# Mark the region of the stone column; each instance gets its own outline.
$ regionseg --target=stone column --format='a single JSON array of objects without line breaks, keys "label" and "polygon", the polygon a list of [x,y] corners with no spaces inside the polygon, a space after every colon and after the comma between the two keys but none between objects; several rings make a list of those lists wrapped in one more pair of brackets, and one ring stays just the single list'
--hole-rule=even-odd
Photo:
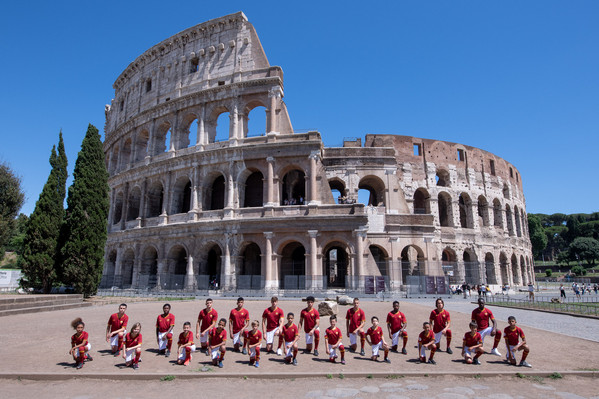
[{"label": "stone column", "polygon": [[273,256],[272,247],[272,239],[275,233],[271,232],[264,232],[265,240],[265,260],[264,264],[265,268],[265,289],[271,289],[276,288],[276,283],[273,278],[273,269],[272,260]]},{"label": "stone column", "polygon": [[225,290],[229,290],[233,287],[230,286],[231,274],[231,266],[230,249],[229,242],[231,235],[230,233],[226,233],[224,237],[224,248],[222,258],[222,263],[220,283],[220,287],[223,291]]},{"label": "stone column", "polygon": [[189,220],[193,220],[193,221],[197,220],[197,215],[199,211],[198,202],[198,190],[199,186],[198,181],[199,177],[198,166],[199,165],[196,161],[192,164],[193,170],[191,193],[191,201],[189,214],[191,215]]},{"label": "stone column", "polygon": [[390,213],[395,214],[399,213],[397,209],[391,209],[393,208],[391,204],[392,180],[391,182],[392,176],[396,175],[396,169],[386,169],[385,172],[387,179],[385,191],[385,213]]},{"label": "stone column", "polygon": [[275,161],[275,157],[266,157],[267,165],[267,202],[263,206],[273,207],[276,205],[274,201],[274,167],[273,165]]},{"label": "stone column", "polygon": [[150,157],[154,155],[155,150],[155,146],[156,124],[156,119],[153,119],[149,134],[149,137],[147,146],[147,150],[146,161]]},{"label": "stone column", "polygon": [[121,230],[125,230],[126,228],[127,214],[128,209],[129,193],[129,183],[126,183],[125,185],[123,197],[122,211],[121,214],[122,215],[121,220]]},{"label": "stone column", "polygon": [[166,281],[161,281],[161,280],[165,280],[164,278],[167,272],[168,260],[167,258],[163,257],[157,260],[157,270],[156,287],[158,290],[162,289],[162,283]]},{"label": "stone column", "polygon": [[278,102],[282,96],[281,87],[275,86],[269,90],[269,94],[270,104],[268,112],[269,112],[269,130],[268,134],[276,135],[280,133],[278,132],[277,119],[277,110]]},{"label": "stone column", "polygon": [[196,282],[194,277],[193,260],[193,256],[190,254],[188,254],[187,261],[186,273],[185,282],[185,289],[188,290],[192,290],[196,287]]},{"label": "stone column", "polygon": [[364,241],[367,235],[367,231],[365,228],[361,228],[355,231],[356,243],[356,267],[354,271],[357,274],[353,276],[358,278],[358,286],[354,288],[364,288],[364,278],[363,280],[364,272],[364,258],[363,254],[364,250]]},{"label": "stone column", "polygon": [[319,269],[318,260],[318,248],[316,239],[318,235],[318,230],[308,230],[307,232],[310,238],[310,270],[308,276],[307,276],[310,280],[306,288],[314,289],[323,289],[322,278],[322,273]]},{"label": "stone column", "polygon": [[137,288],[138,284],[139,275],[141,268],[141,263],[142,261],[140,251],[140,245],[136,243],[134,251],[135,255],[132,276],[132,288]]},{"label": "stone column", "polygon": [[230,126],[229,139],[234,145],[235,143],[236,145],[239,134],[238,133],[238,106],[236,101],[233,107],[233,111],[230,114]]},{"label": "stone column", "polygon": [[319,151],[312,151],[309,156],[310,164],[310,188],[309,192],[310,196],[308,203],[308,205],[317,205],[321,203],[317,198],[317,191],[316,187],[317,187],[316,179],[317,171],[316,172],[317,161],[319,158]]},{"label": "stone column", "polygon": [[170,185],[171,175],[169,172],[166,177],[166,184],[163,190],[162,212],[160,216],[160,224],[168,224],[168,208],[170,204],[170,200],[172,196],[172,191]]}]

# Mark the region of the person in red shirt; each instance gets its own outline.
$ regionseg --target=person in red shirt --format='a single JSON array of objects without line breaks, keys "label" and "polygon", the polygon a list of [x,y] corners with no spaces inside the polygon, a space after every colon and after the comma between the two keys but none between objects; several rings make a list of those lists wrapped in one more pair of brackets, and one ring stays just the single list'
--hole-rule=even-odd
[{"label": "person in red shirt", "polygon": [[237,300],[237,307],[231,310],[229,318],[229,331],[235,351],[239,352],[241,346],[243,346],[243,354],[246,354],[245,342],[241,345],[241,340],[245,335],[246,329],[248,328],[250,319],[248,310],[243,308],[244,304],[244,300],[241,296]]},{"label": "person in red shirt", "polygon": [[108,321],[106,332],[106,342],[110,342],[112,353],[116,356],[118,356],[122,348],[123,340],[125,334],[128,321],[128,317],[125,313],[127,306],[124,302],[118,306],[119,308],[118,312],[111,315]]},{"label": "person in red shirt", "polygon": [[464,334],[462,349],[462,354],[467,364],[471,364],[480,365],[479,357],[485,352],[482,349],[483,344],[481,335],[477,330],[477,326],[476,322],[472,321],[469,323],[470,331]]},{"label": "person in red shirt", "polygon": [[390,339],[391,339],[391,349],[396,353],[398,349],[399,339],[400,335],[403,339],[403,346],[401,352],[403,354],[407,354],[406,346],[408,339],[408,335],[406,330],[407,326],[407,319],[403,313],[399,310],[400,306],[399,301],[394,301],[392,311],[388,313],[386,321]]},{"label": "person in red shirt", "polygon": [[353,307],[348,310],[346,316],[346,330],[350,340],[350,351],[354,352],[357,348],[357,336],[360,335],[361,350],[360,355],[364,356],[365,354],[364,348],[365,344],[365,333],[363,329],[365,322],[365,312],[359,308],[359,299],[354,297],[353,303]]},{"label": "person in red shirt", "polygon": [[277,306],[278,302],[278,297],[271,297],[271,306],[264,310],[262,317],[262,331],[266,341],[266,350],[268,353],[272,353],[274,337],[279,335],[279,343],[277,353],[278,355],[282,355],[281,347],[283,338],[280,334],[284,321],[284,311]]},{"label": "person in red shirt", "polygon": [[206,307],[200,311],[196,325],[196,338],[200,339],[201,348],[205,351],[206,355],[209,355],[208,346],[208,335],[209,331],[215,327],[218,319],[218,313],[213,307],[213,301],[210,297],[205,301]]},{"label": "person in red shirt", "polygon": [[443,335],[446,335],[447,351],[448,354],[453,354],[450,344],[452,339],[452,333],[450,329],[451,322],[450,315],[448,311],[444,309],[444,302],[442,298],[437,298],[435,303],[436,309],[432,310],[428,320],[433,327],[433,331],[435,335],[435,343],[438,351],[440,348],[440,342]]},{"label": "person in red shirt", "polygon": [[[481,335],[484,344],[485,337],[489,335],[495,337],[491,354],[498,356],[502,356],[501,355],[497,348],[501,339],[501,334],[497,335],[496,332],[497,328],[497,324],[492,312],[487,308],[485,306],[485,300],[482,298],[478,298],[478,308],[474,309],[471,316],[472,320],[476,322],[478,326],[478,331]],[[489,325],[489,320],[492,324],[492,326]]]},{"label": "person in red shirt", "polygon": [[88,339],[89,337],[88,333],[84,331],[85,325],[81,318],[77,318],[71,322],[71,326],[76,332],[71,338],[71,348],[69,351],[69,353],[73,358],[76,361],[75,366],[78,370],[82,368],[85,360],[90,361],[94,360],[88,352],[91,348],[91,344],[90,344]]},{"label": "person in red shirt", "polygon": [[432,330],[429,322],[423,322],[423,331],[419,334],[418,343],[418,349],[421,363],[426,363],[426,350],[430,350],[430,354],[429,358],[428,363],[433,364],[437,364],[433,358],[436,350],[435,340],[435,336]]},{"label": "person in red shirt", "polygon": [[191,330],[191,323],[186,321],[183,325],[183,332],[179,334],[178,345],[178,364],[188,366],[188,365],[192,358],[192,352],[195,352],[196,348],[193,339],[193,333]]},{"label": "person in red shirt", "polygon": [[372,349],[372,356],[370,360],[377,361],[379,356],[379,351],[382,347],[384,351],[384,362],[391,363],[388,357],[389,351],[389,347],[384,338],[384,334],[383,330],[379,325],[379,321],[378,317],[374,316],[371,318],[372,326],[366,331],[366,338],[367,342],[371,345]]},{"label": "person in red shirt", "polygon": [[156,328],[156,336],[159,352],[159,354],[165,354],[166,358],[170,356],[172,345],[173,330],[175,325],[175,317],[170,311],[171,307],[168,303],[163,306],[163,313],[157,317]]},{"label": "person in red shirt", "polygon": [[218,365],[219,369],[223,367],[223,362],[226,350],[225,343],[226,345],[227,333],[225,328],[226,326],[226,319],[222,318],[218,321],[218,326],[209,331],[208,345],[208,351],[211,356],[212,362],[214,366]]},{"label": "person in red shirt", "polygon": [[312,345],[314,342],[314,356],[319,356],[318,349],[320,336],[319,327],[319,312],[313,306],[316,299],[312,296],[306,297],[307,307],[301,311],[300,316],[299,328],[304,328],[306,345],[305,353],[309,354],[312,350]]},{"label": "person in red shirt", "polygon": [[526,367],[532,367],[526,360],[530,350],[526,342],[525,334],[521,328],[517,326],[516,318],[513,316],[508,316],[508,325],[504,330],[504,336],[508,354],[507,352],[506,358],[512,365],[516,365],[516,351],[523,351],[522,357],[519,366]]},{"label": "person in red shirt", "polygon": [[288,313],[287,318],[287,323],[283,326],[281,331],[281,335],[284,339],[285,351],[285,363],[297,365],[297,358],[299,334],[299,330],[297,326],[293,323],[294,319],[294,313]]},{"label": "person in red shirt", "polygon": [[345,349],[342,343],[342,333],[340,329],[336,326],[337,322],[337,317],[333,314],[330,318],[330,327],[327,328],[325,332],[325,341],[327,346],[327,350],[329,357],[329,362],[335,363],[337,357],[336,350],[339,349],[341,358],[341,364],[345,364],[344,353],[345,355]]},{"label": "person in red shirt", "polygon": [[262,340],[262,333],[259,329],[259,322],[256,320],[251,323],[252,330],[245,332],[245,342],[247,346],[249,354],[249,364],[253,365],[257,368],[259,367],[260,353],[260,348]]},{"label": "person in red shirt", "polygon": [[131,366],[135,369],[138,369],[140,360],[142,343],[141,324],[139,323],[135,323],[132,328],[130,333],[126,335],[124,343],[123,357],[125,360],[127,367]]}]

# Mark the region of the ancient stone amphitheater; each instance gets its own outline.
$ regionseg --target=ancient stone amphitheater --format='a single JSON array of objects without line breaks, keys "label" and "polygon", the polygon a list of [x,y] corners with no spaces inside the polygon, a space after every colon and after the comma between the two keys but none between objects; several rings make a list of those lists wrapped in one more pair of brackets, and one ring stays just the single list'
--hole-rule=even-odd
[{"label": "ancient stone amphitheater", "polygon": [[[364,139],[345,139],[341,147],[324,147],[319,131],[295,132],[283,98],[283,70],[270,65],[254,28],[241,12],[193,26],[155,45],[134,60],[114,82],[115,96],[106,112],[104,152],[110,176],[111,201],[104,271],[101,286],[127,289],[220,290],[224,293],[251,290],[319,291],[338,288],[366,293],[412,289],[432,293],[444,292],[449,284],[525,285],[534,278],[521,176],[511,163],[484,150],[457,143],[395,135],[366,135]],[[263,131],[250,131],[250,118],[265,120]]]}]

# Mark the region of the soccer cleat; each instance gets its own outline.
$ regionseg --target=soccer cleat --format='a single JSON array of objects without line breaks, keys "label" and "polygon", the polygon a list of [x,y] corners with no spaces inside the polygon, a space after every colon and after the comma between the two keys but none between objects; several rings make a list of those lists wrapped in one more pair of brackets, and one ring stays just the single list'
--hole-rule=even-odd
[{"label": "soccer cleat", "polygon": [[243,346],[242,353],[242,354],[247,355],[247,349],[244,347]]},{"label": "soccer cleat", "polygon": [[407,355],[407,351],[406,348],[402,348],[401,353],[405,355]]},{"label": "soccer cleat", "polygon": [[259,368],[259,362],[255,362],[254,367]]},{"label": "soccer cleat", "polygon": [[139,367],[140,366],[136,363],[134,363],[132,367],[133,367],[134,370],[137,370]]},{"label": "soccer cleat", "polygon": [[218,367],[221,368],[223,368],[223,362],[221,361],[218,362]]},{"label": "soccer cleat", "polygon": [[89,361],[93,361],[93,360],[92,356],[88,354],[87,356],[86,354],[86,360]]},{"label": "soccer cleat", "polygon": [[205,355],[208,356],[209,356],[210,352],[209,354],[210,351],[206,348],[204,349],[205,351]]},{"label": "soccer cleat", "polygon": [[165,357],[169,357],[171,353],[170,350],[166,350],[165,353]]},{"label": "soccer cleat", "polygon": [[293,365],[296,366],[297,366],[298,362],[297,364],[297,360],[295,357],[292,362]]},{"label": "soccer cleat", "polygon": [[421,363],[426,363],[426,358],[422,357],[419,358],[420,362]]},{"label": "soccer cleat", "polygon": [[525,367],[532,368],[532,365],[525,361],[521,361],[519,365],[521,367]]},{"label": "soccer cleat", "polygon": [[278,348],[277,350],[277,354],[278,356],[282,356],[282,352],[281,348]]},{"label": "soccer cleat", "polygon": [[341,360],[340,364],[341,363],[343,365],[347,364],[346,363],[345,360]]},{"label": "soccer cleat", "polygon": [[501,354],[498,350],[497,348],[493,348],[491,352],[491,354],[497,356],[501,356]]},{"label": "soccer cleat", "polygon": [[388,363],[392,363],[391,362],[389,358],[387,358],[383,360],[385,361],[384,362]]},{"label": "soccer cleat", "polygon": [[360,352],[361,357],[362,356],[365,356],[365,352],[363,348]]},{"label": "soccer cleat", "polygon": [[76,369],[81,369],[83,367],[83,363],[76,363]]},{"label": "soccer cleat", "polygon": [[449,354],[453,354],[453,352],[451,348],[449,347],[447,347],[447,353]]},{"label": "soccer cleat", "polygon": [[428,362],[430,364],[436,365],[436,361],[433,359],[429,359]]},{"label": "soccer cleat", "polygon": [[474,365],[481,365],[480,361],[478,359],[474,359],[473,362]]},{"label": "soccer cleat", "polygon": [[314,353],[314,356],[318,357],[319,355],[318,350],[315,349],[313,355]]},{"label": "soccer cleat", "polygon": [[119,357],[120,353],[120,351],[118,351],[114,353],[114,357]]}]

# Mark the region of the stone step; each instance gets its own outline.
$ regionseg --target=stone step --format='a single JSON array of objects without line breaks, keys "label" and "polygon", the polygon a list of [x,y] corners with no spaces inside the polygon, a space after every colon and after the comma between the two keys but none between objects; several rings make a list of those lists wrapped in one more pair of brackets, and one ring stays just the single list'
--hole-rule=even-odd
[{"label": "stone step", "polygon": [[69,304],[77,304],[82,302],[82,298],[75,298],[71,297],[69,298],[65,298],[51,299],[31,301],[27,302],[5,303],[0,302],[0,311],[12,310],[15,309],[24,309],[37,307],[50,306],[64,305]]},{"label": "stone step", "polygon": [[6,310],[0,311],[0,317],[5,316],[15,315],[29,313],[45,312],[48,311],[64,310],[76,308],[93,306],[93,304],[89,302],[75,302],[77,303],[72,303],[53,305],[48,305],[17,309],[17,308]]},{"label": "stone step", "polygon": [[13,304],[30,303],[50,301],[50,300],[75,299],[81,301],[83,300],[83,296],[80,294],[34,294],[30,295],[16,295],[0,296],[0,305],[9,304]]}]

